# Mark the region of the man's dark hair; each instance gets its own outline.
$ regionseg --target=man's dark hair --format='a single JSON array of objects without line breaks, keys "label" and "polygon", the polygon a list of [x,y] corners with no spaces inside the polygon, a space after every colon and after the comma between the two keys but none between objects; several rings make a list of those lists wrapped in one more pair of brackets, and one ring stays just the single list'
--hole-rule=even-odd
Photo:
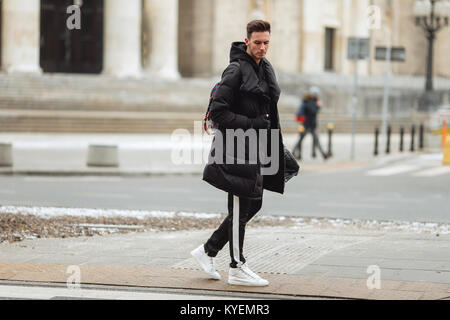
[{"label": "man's dark hair", "polygon": [[253,32],[266,32],[266,31],[270,33],[271,31],[271,26],[269,22],[261,20],[254,20],[250,22],[249,22],[247,26],[247,38],[250,39]]}]

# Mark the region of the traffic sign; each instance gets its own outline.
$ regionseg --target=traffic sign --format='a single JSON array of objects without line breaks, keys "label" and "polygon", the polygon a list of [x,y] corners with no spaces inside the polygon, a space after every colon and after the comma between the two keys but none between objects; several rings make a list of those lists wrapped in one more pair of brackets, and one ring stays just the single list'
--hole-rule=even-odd
[{"label": "traffic sign", "polygon": [[368,38],[361,38],[351,37],[349,38],[348,39],[348,47],[347,58],[350,60],[364,60],[370,57],[370,39]]}]

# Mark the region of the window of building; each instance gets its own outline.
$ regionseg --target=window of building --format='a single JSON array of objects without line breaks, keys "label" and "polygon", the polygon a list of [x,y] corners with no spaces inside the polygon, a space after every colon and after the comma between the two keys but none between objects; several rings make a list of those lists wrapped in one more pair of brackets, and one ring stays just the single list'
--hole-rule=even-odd
[{"label": "window of building", "polygon": [[334,62],[335,44],[335,29],[333,28],[327,28],[329,27],[325,28],[325,58],[324,67],[326,71],[333,71],[335,68]]}]

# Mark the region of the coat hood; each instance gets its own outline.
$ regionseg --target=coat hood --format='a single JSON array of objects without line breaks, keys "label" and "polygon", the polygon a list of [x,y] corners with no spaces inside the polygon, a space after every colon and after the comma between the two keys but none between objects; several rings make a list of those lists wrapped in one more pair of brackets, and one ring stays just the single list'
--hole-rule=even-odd
[{"label": "coat hood", "polygon": [[[230,63],[236,61],[240,60],[244,60],[250,63],[253,67],[257,69],[259,67],[258,66],[252,57],[246,52],[247,48],[247,45],[243,42],[233,42],[231,47],[230,54]],[[260,63],[265,63],[265,58],[263,58]]]},{"label": "coat hood", "polygon": [[[272,66],[269,61],[265,58],[261,59],[259,66],[252,57],[246,52],[248,46],[243,42],[233,42],[231,47],[230,54],[230,63],[232,62],[246,61],[249,65],[253,67],[255,73],[259,73],[258,72],[259,67],[263,68],[268,76],[267,80],[270,88],[273,101],[277,104],[280,94],[280,89],[277,82],[275,73]],[[248,79],[246,80],[244,76],[244,83],[246,83]],[[248,91],[253,91],[248,88],[247,87]],[[249,75],[246,76],[249,77]]]}]

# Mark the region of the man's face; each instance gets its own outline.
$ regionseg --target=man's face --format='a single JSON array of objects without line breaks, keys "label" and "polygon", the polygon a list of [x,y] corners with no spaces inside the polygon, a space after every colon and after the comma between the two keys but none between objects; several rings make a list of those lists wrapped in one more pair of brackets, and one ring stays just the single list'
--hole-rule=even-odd
[{"label": "man's face", "polygon": [[250,39],[245,38],[245,42],[247,46],[247,53],[254,59],[259,62],[260,60],[264,58],[267,53],[269,46],[270,38],[270,34],[267,30],[266,32],[253,32],[250,37]]}]

